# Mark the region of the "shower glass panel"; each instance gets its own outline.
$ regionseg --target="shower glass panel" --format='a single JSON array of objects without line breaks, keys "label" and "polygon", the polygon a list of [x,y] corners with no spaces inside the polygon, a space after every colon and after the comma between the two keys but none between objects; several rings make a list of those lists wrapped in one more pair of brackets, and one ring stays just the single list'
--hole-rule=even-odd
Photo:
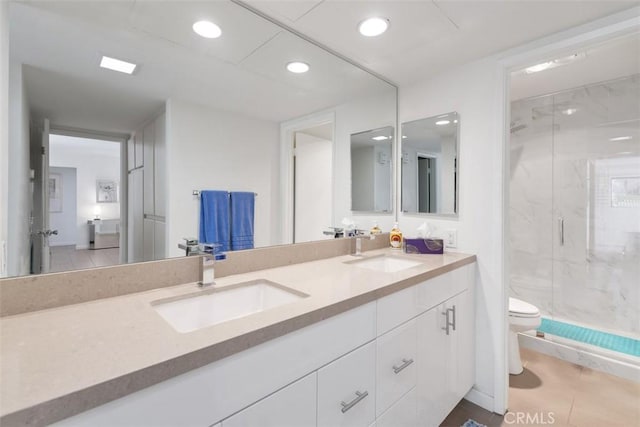
[{"label": "shower glass panel", "polygon": [[544,317],[635,338],[640,338],[640,105],[640,73],[632,76],[574,89],[556,94],[514,101],[511,110],[510,260],[511,266],[511,295],[529,302],[539,307]]},{"label": "shower glass panel", "polygon": [[636,337],[640,336],[640,121],[640,74],[630,77],[580,88],[553,96],[553,205],[553,304],[554,318]]}]

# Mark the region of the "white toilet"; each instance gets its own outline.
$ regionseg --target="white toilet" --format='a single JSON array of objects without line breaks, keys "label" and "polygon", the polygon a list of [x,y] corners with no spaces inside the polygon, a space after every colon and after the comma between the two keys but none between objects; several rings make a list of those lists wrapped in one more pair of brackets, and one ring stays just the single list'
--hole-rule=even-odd
[{"label": "white toilet", "polygon": [[509,300],[509,370],[509,374],[517,375],[523,372],[523,368],[520,355],[517,333],[526,331],[536,329],[540,326],[541,322],[540,312],[536,306],[515,298],[510,297]]}]

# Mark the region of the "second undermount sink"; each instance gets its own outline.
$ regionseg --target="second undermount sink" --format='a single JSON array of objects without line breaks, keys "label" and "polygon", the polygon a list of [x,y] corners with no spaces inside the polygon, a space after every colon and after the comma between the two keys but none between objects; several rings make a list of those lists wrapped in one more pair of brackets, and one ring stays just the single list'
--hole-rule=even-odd
[{"label": "second undermount sink", "polygon": [[213,289],[182,297],[165,299],[152,302],[153,309],[162,317],[176,330],[183,333],[194,331],[203,328],[246,316],[290,303],[310,296],[267,280],[256,280],[224,287],[220,289]]},{"label": "second undermount sink", "polygon": [[346,263],[359,267],[389,273],[396,272],[417,266],[422,264],[421,262],[403,258],[389,255],[381,255],[353,261],[349,261]]}]

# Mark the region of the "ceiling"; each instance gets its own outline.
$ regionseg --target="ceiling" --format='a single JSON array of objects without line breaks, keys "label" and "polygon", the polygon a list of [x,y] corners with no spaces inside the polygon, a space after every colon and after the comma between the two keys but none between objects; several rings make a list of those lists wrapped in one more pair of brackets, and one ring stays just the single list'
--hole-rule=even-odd
[{"label": "ceiling", "polygon": [[[10,4],[10,60],[25,64],[24,75],[30,106],[36,116],[48,117],[54,124],[115,132],[131,132],[162,108],[166,99],[174,97],[211,107],[278,122],[344,103],[377,91],[391,91],[393,87],[366,72],[229,1],[128,1],[70,1],[15,1]],[[98,68],[102,54],[140,64],[138,69],[132,76]],[[212,19],[222,27],[224,36],[214,40],[205,39],[192,32],[191,25],[199,19]],[[311,70],[302,76],[287,72],[284,65],[291,60],[302,60],[312,65]]]},{"label": "ceiling", "polygon": [[[174,97],[267,120],[282,121],[346,102],[370,92],[389,90],[389,86],[359,69],[229,1],[151,1],[131,0],[109,1],[74,1],[14,0],[10,5],[10,37],[11,59],[26,64],[24,74],[31,106],[36,115],[49,117],[54,124],[127,133],[162,108],[166,99]],[[301,0],[292,1],[248,0],[249,5],[396,83],[407,85],[452,67],[637,5],[637,1],[581,1],[577,0],[535,1],[467,1],[389,0],[385,1]],[[363,18],[381,14],[390,20],[390,30],[375,39],[359,36],[356,26]],[[133,77],[96,68],[102,53],[137,63],[141,66]],[[223,37],[213,40],[200,38],[191,31],[191,24],[198,19],[210,19],[221,24]],[[284,64],[293,59],[312,63],[312,71],[303,75],[294,75],[284,70]]]},{"label": "ceiling", "polygon": [[[51,134],[49,140],[50,152],[53,157],[56,152],[65,152],[72,151],[75,153],[84,155],[88,157],[98,157],[102,158],[106,157],[115,158],[120,158],[120,143],[111,141],[100,140]],[[57,166],[55,164],[51,166]]]},{"label": "ceiling", "polygon": [[[597,1],[563,0],[435,0],[353,1],[325,0],[315,1],[247,0],[250,5],[255,8],[402,86],[413,83],[447,69],[536,39],[623,10],[638,6],[638,1],[601,0]],[[390,22],[389,30],[381,36],[370,38],[362,37],[357,30],[358,23],[371,16],[387,17]]]}]

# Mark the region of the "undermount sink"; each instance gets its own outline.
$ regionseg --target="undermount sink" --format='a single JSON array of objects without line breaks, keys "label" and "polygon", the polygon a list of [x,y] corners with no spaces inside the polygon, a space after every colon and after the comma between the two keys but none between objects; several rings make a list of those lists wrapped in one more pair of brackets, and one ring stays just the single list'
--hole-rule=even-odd
[{"label": "undermount sink", "polygon": [[267,280],[255,280],[225,287],[221,289],[213,289],[181,297],[159,300],[151,303],[156,312],[161,316],[176,330],[183,333],[189,332],[260,312],[299,300],[310,296]]},{"label": "undermount sink", "polygon": [[411,268],[422,264],[421,262],[394,256],[386,255],[377,256],[353,261],[349,261],[346,263],[359,267],[387,273],[392,273]]}]

